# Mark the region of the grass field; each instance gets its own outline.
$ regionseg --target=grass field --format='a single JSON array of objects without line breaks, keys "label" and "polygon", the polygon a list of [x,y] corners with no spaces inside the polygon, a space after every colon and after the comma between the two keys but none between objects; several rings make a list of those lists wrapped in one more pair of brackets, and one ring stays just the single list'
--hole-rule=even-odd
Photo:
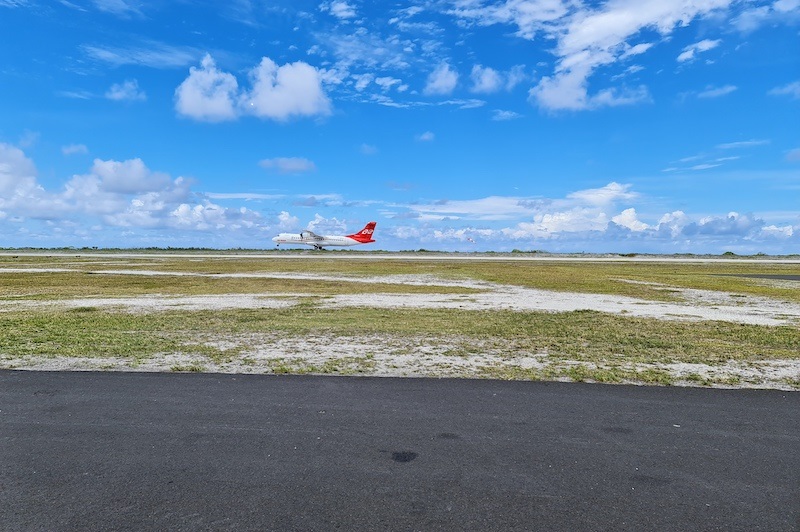
[{"label": "grass field", "polygon": [[[552,298],[597,294],[686,304],[686,289],[726,293],[735,301],[767,300],[795,308],[800,301],[798,282],[747,278],[741,275],[798,275],[799,265],[765,261],[758,263],[592,262],[493,260],[428,260],[315,254],[313,258],[253,256],[169,256],[149,254],[126,256],[100,253],[83,255],[0,255],[0,367],[43,369],[102,369],[437,376],[550,380],[800,388],[800,329],[796,321],[773,327],[726,321],[691,321],[637,317],[595,310],[552,312],[457,308],[376,308],[369,304],[343,307],[329,304],[336,296],[349,295],[406,294],[420,300],[447,295],[467,298],[495,286],[514,286],[551,291]],[[162,308],[146,311],[92,304],[97,298],[122,298],[208,296],[234,297],[238,294],[255,294],[265,300],[285,300],[285,305],[250,308]]]}]

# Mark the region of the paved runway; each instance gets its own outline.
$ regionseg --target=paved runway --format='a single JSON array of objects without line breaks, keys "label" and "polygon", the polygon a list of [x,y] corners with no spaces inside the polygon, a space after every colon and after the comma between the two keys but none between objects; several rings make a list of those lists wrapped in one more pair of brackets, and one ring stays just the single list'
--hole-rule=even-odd
[{"label": "paved runway", "polygon": [[461,380],[122,373],[57,373],[0,371],[0,530],[723,530],[799,530],[800,522],[800,393]]}]

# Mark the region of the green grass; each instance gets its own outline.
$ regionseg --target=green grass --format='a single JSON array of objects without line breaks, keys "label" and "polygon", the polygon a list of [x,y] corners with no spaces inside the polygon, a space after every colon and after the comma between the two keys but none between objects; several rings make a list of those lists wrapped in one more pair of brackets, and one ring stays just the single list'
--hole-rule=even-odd
[{"label": "green grass", "polygon": [[[728,274],[798,274],[797,265],[733,263],[729,264],[615,263],[393,260],[317,255],[315,260],[256,258],[117,257],[99,254],[91,257],[0,256],[0,300],[5,300],[7,312],[0,312],[0,357],[7,366],[28,357],[119,358],[132,367],[167,354],[183,355],[193,362],[173,365],[171,371],[204,371],[208,365],[237,362],[247,367],[260,368],[253,355],[255,349],[288,336],[336,339],[342,337],[369,337],[394,353],[415,356],[420,345],[433,346],[436,355],[454,358],[489,354],[497,360],[478,371],[479,377],[536,380],[562,379],[611,383],[636,382],[668,385],[677,382],[667,371],[649,365],[683,362],[719,365],[732,361],[757,363],[764,360],[800,359],[800,329],[791,326],[769,327],[718,322],[669,321],[587,311],[563,313],[424,309],[321,308],[320,302],[333,295],[359,293],[475,293],[467,287],[415,286],[364,281],[365,277],[392,275],[430,275],[452,280],[479,280],[559,291],[614,294],[653,300],[677,300],[677,292],[647,283],[732,292],[740,297],[761,296],[800,302],[800,290]],[[298,305],[279,309],[243,309],[130,313],[87,305],[71,309],[45,308],[14,310],[14,302],[77,298],[138,296],[152,294],[175,295],[229,294],[303,294]],[[374,356],[341,356],[313,364],[289,353],[268,363],[267,370],[277,373],[371,374],[378,367]],[[224,276],[219,274],[272,273],[347,275],[353,282]],[[527,370],[513,364],[517,358],[546,353],[547,366]],[[141,270],[199,274],[158,276],[91,273],[103,270]],[[736,384],[737,377],[713,378],[692,374],[681,380],[694,384]],[[3,268],[70,268],[67,272],[4,272]],[[798,379],[788,378],[788,386],[800,387]]]},{"label": "green grass", "polygon": [[[738,263],[596,262],[478,260],[460,261],[376,259],[320,254],[312,260],[295,258],[229,257],[201,258],[167,257],[122,258],[109,255],[85,258],[34,256],[0,256],[0,298],[49,298],[106,295],[259,293],[294,292],[322,294],[388,292],[419,293],[469,293],[475,291],[461,287],[413,286],[358,281],[365,276],[400,275],[432,275],[453,280],[479,280],[551,290],[622,295],[652,300],[673,301],[679,297],[667,287],[695,288],[735,293],[744,296],[765,296],[800,303],[800,291],[794,287],[734,275],[759,274],[799,274],[800,266],[766,262],[758,264]],[[352,276],[354,282],[313,280],[221,277],[222,274],[292,273],[340,275]],[[131,270],[197,274],[202,276],[166,276],[97,274],[93,271]],[[23,274],[2,272],[3,267],[24,268],[71,268],[71,272]],[[641,283],[658,283],[666,287]]]},{"label": "green grass", "polygon": [[0,354],[11,356],[42,355],[46,356],[146,358],[162,353],[196,354],[217,362],[225,362],[241,356],[247,349],[224,350],[208,346],[214,342],[255,333],[269,333],[275,337],[308,335],[328,337],[333,341],[339,336],[385,335],[397,342],[403,339],[413,344],[423,338],[441,343],[443,352],[459,355],[489,349],[500,354],[500,358],[511,359],[520,354],[547,353],[549,358],[586,362],[610,361],[635,363],[680,362],[719,364],[732,360],[800,359],[800,330],[792,327],[768,327],[717,322],[678,322],[618,316],[592,311],[562,313],[412,309],[380,310],[357,308],[325,309],[308,306],[282,309],[251,309],[203,311],[168,311],[151,314],[90,311],[65,311],[7,312],[0,315]]}]

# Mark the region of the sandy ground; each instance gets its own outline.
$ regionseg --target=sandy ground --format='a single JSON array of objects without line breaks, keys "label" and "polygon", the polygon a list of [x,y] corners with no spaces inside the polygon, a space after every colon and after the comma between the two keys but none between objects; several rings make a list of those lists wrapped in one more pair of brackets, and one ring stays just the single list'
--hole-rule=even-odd
[{"label": "sandy ground", "polygon": [[[51,370],[72,370],[199,371],[237,373],[311,372],[389,376],[481,377],[499,368],[543,370],[556,364],[562,368],[576,363],[561,360],[552,362],[546,353],[518,353],[509,358],[495,348],[476,346],[474,340],[443,338],[398,339],[387,335],[341,338],[332,344],[329,337],[250,337],[210,338],[208,344],[237,354],[225,362],[213,362],[205,358],[166,353],[136,364],[122,359],[28,357],[10,360],[0,356],[0,367]],[[592,310],[616,314],[670,320],[715,320],[766,326],[800,325],[800,305],[761,297],[745,296],[709,291],[655,286],[681,295],[682,303],[667,303],[608,295],[556,292],[476,281],[450,281],[431,276],[409,276],[405,275],[366,277],[274,273],[252,274],[202,274],[131,270],[97,270],[94,274],[121,275],[194,275],[297,279],[435,286],[460,286],[479,290],[471,294],[414,294],[390,293],[334,295],[323,299],[321,304],[330,308],[350,306],[380,308],[451,308],[455,309],[565,312],[579,310]],[[150,296],[115,298],[79,298],[55,301],[16,300],[0,302],[0,311],[54,307],[102,307],[130,312],[156,312],[166,310],[234,309],[239,308],[285,308],[296,304],[309,295],[297,293]],[[684,385],[705,382],[726,383],[730,386],[793,389],[788,380],[800,380],[800,361],[765,361],[721,365],[687,364],[636,365],[629,368],[639,371],[651,368],[666,370]],[[56,271],[50,269],[24,271]]]}]

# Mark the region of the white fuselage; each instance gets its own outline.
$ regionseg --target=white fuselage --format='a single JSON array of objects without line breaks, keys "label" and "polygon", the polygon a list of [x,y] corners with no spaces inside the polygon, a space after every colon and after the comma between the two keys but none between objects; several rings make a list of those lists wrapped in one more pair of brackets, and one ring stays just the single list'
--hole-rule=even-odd
[{"label": "white fuselage", "polygon": [[318,235],[305,231],[301,233],[282,233],[272,239],[276,244],[305,245],[309,245],[319,249],[325,246],[351,246],[363,243],[346,236],[328,235]]}]

